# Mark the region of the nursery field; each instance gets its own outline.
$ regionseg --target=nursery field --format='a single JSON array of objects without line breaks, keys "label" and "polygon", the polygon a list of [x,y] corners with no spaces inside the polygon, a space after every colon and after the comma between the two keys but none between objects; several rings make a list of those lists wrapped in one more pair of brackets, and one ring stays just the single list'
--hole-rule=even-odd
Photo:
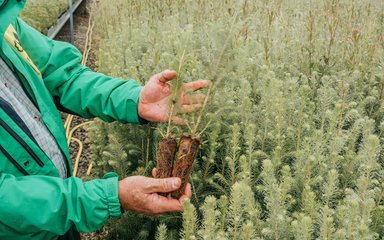
[{"label": "nursery field", "polygon": [[[178,73],[178,80],[172,85],[177,92],[179,83],[208,78],[214,83],[205,93],[210,96],[203,111],[183,117],[189,122],[185,127],[168,124],[138,126],[98,121],[88,129],[95,164],[93,175],[99,176],[112,169],[122,177],[130,175],[149,175],[156,163],[158,144],[163,137],[170,136],[177,139],[190,135],[202,141],[189,179],[193,189],[193,197],[182,214],[168,214],[156,217],[149,217],[129,212],[120,219],[111,221],[104,229],[108,239],[378,239],[384,238],[384,45],[384,2],[380,0],[219,0],[212,1],[198,0],[135,1],[137,0],[99,1],[95,10],[95,35],[98,39],[97,60],[98,71],[118,77],[136,80],[144,84],[150,76],[165,69],[175,69]],[[177,109],[177,102],[169,108]]]},{"label": "nursery field", "polygon": [[56,1],[48,0],[27,0],[26,3],[26,10],[21,13],[21,18],[38,30],[43,33],[47,33],[49,27],[56,23],[59,16],[68,9],[68,0],[60,0]]}]

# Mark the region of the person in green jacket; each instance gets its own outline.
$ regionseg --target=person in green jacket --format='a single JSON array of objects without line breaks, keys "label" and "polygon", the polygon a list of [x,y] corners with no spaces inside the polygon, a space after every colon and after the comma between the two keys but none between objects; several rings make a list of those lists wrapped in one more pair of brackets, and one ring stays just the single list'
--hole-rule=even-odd
[{"label": "person in green jacket", "polygon": [[[181,199],[171,199],[158,195],[157,192],[171,192],[180,186],[180,178],[158,179],[140,176],[129,177],[119,181],[116,173],[107,173],[104,178],[85,182],[78,178],[71,176],[71,162],[64,129],[58,109],[87,118],[98,117],[106,121],[118,121],[124,123],[138,123],[142,120],[157,122],[167,121],[168,115],[168,104],[171,92],[168,82],[176,77],[176,72],[168,70],[154,76],[142,87],[134,81],[112,78],[92,71],[80,64],[81,56],[78,50],[69,44],[52,40],[39,33],[17,17],[24,5],[26,0],[0,0],[0,92],[0,240],[15,239],[79,239],[79,232],[90,232],[99,229],[111,216],[118,217],[122,214],[120,208],[152,215],[168,212],[183,211],[182,200],[191,197],[191,190],[188,186]],[[187,101],[181,97],[182,110],[187,113],[199,107],[204,97],[199,93]],[[197,90],[207,86],[210,81],[202,80],[185,84],[183,89]],[[179,124],[183,121],[174,115],[172,120]]]}]

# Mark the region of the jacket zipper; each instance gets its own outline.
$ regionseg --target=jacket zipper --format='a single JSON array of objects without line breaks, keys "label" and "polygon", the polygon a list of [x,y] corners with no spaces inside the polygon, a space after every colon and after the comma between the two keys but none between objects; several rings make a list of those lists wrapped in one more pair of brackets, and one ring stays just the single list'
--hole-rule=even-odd
[{"label": "jacket zipper", "polygon": [[44,164],[33,151],[27,144],[26,142],[22,140],[20,136],[15,133],[1,118],[0,120],[0,125],[13,137],[14,137],[16,141],[24,147],[24,148],[29,154],[36,162],[41,168],[42,166],[43,168]]},{"label": "jacket zipper", "polygon": [[0,150],[8,159],[19,171],[25,175],[29,175],[29,173],[14,159],[0,144]]}]

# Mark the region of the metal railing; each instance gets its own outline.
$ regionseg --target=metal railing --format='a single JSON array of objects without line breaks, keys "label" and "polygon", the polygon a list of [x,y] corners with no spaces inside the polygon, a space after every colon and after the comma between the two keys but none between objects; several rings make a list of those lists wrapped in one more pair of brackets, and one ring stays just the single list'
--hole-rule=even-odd
[{"label": "metal railing", "polygon": [[69,6],[68,10],[61,15],[58,19],[56,23],[48,29],[48,31],[47,36],[51,38],[55,38],[58,33],[63,27],[68,20],[70,21],[70,27],[71,41],[73,44],[74,36],[74,31],[73,14],[79,6],[83,1],[84,0],[77,0],[74,2],[71,0],[69,0]]}]

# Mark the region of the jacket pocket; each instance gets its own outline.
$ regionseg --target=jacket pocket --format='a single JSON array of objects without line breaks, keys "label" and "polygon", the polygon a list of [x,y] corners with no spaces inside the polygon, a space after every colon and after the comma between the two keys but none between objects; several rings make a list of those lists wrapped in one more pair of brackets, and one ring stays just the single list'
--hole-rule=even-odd
[{"label": "jacket pocket", "polygon": [[11,119],[15,121],[15,122],[31,139],[33,141],[37,144],[37,142],[35,138],[33,136],[31,132],[25,123],[17,113],[11,104],[6,101],[0,96],[0,106],[4,111],[4,112],[8,114]]},{"label": "jacket pocket", "polygon": [[21,173],[25,175],[29,175],[29,174],[14,158],[3,148],[4,147],[0,145],[0,152],[2,152],[7,159],[14,165],[16,169],[18,169]]},{"label": "jacket pocket", "polygon": [[22,146],[32,158],[40,167],[43,167],[44,165],[43,161],[41,161],[34,151],[28,145],[15,131],[6,124],[6,122],[1,119],[0,120],[0,126],[1,126]]}]

